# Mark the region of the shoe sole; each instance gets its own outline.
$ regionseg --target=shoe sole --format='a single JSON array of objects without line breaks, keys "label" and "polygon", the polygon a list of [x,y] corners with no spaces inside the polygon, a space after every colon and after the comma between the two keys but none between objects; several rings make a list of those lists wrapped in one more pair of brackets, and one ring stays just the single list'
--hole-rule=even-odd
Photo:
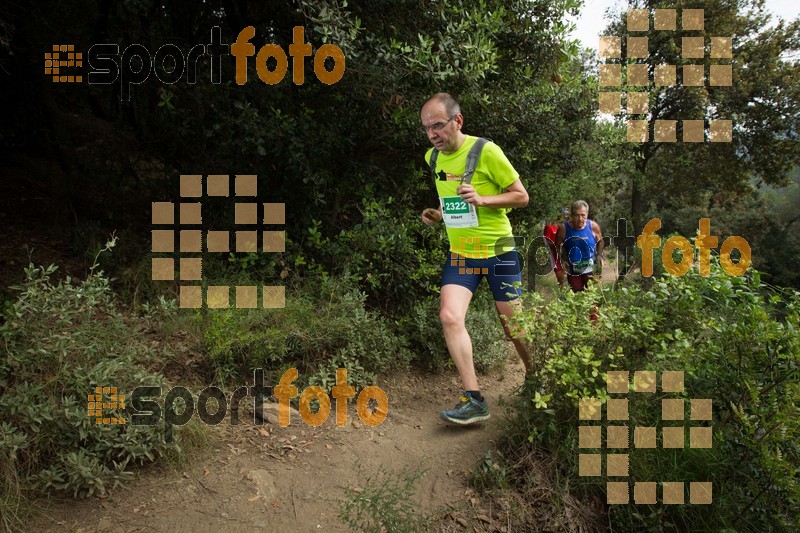
[{"label": "shoe sole", "polygon": [[460,419],[450,418],[440,413],[440,418],[447,422],[459,425],[469,425],[474,423],[486,421],[490,418],[490,414],[479,416],[472,417],[468,419]]}]

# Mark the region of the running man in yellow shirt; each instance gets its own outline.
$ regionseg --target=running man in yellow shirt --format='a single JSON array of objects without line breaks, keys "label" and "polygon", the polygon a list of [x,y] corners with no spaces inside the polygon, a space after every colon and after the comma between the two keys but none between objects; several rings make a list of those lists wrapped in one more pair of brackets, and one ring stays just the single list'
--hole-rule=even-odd
[{"label": "running man in yellow shirt", "polygon": [[[454,409],[442,411],[440,417],[449,422],[464,425],[486,420],[490,417],[487,403],[480,391],[474,367],[472,343],[465,326],[465,318],[472,297],[482,279],[486,277],[494,296],[496,308],[507,337],[512,339],[529,375],[532,370],[528,352],[520,333],[510,332],[506,319],[521,307],[521,271],[519,257],[513,246],[513,234],[507,213],[510,208],[525,207],[530,199],[516,171],[497,144],[462,133],[464,119],[457,101],[448,93],[437,93],[426,102],[421,111],[421,127],[434,147],[426,153],[426,160],[431,168],[440,201],[439,209],[429,208],[422,211],[422,221],[426,224],[444,221],[450,244],[450,255],[446,260],[441,282],[440,317],[448,350],[457,368],[465,392]],[[482,146],[476,161],[474,147],[477,143]],[[474,172],[468,172],[470,154]]]}]

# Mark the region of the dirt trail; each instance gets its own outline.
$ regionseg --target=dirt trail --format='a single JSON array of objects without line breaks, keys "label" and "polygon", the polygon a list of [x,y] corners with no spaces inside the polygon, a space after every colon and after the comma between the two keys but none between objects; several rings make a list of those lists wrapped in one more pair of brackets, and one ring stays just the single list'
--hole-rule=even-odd
[{"label": "dirt trail", "polygon": [[438,411],[454,404],[461,389],[454,369],[436,377],[414,373],[396,378],[394,383],[378,383],[389,395],[389,416],[383,424],[374,428],[352,421],[355,412],[351,410],[347,427],[335,428],[333,412],[327,424],[313,429],[296,419],[286,428],[267,424],[258,428],[249,423],[231,427],[227,419],[213,430],[213,444],[183,472],[146,469],[135,480],[114,491],[108,499],[64,500],[45,505],[29,525],[31,530],[110,531],[189,531],[230,530],[347,531],[348,527],[337,519],[339,501],[347,488],[363,489],[364,476],[374,476],[382,466],[390,472],[427,470],[417,482],[413,499],[422,511],[449,513],[436,528],[459,530],[467,509],[480,509],[483,502],[469,487],[468,475],[498,435],[503,412],[498,396],[511,396],[523,380],[523,369],[514,354],[503,372],[481,379],[482,388],[491,405],[492,418],[486,424],[463,428],[450,426],[439,419]]}]

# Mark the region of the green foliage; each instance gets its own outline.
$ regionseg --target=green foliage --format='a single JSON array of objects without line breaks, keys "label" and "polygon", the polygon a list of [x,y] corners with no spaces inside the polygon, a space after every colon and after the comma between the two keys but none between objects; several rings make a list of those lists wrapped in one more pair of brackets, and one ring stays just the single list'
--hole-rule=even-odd
[{"label": "green foliage", "polygon": [[[451,0],[421,4],[415,0],[359,2],[304,1],[266,6],[239,0],[206,2],[192,10],[147,0],[73,9],[59,5],[61,20],[71,28],[76,42],[92,42],[95,34],[123,36],[121,46],[138,42],[154,53],[167,42],[186,52],[210,37],[210,28],[220,27],[222,43],[233,43],[244,26],[255,26],[254,46],[273,43],[287,50],[296,26],[305,27],[305,38],[317,51],[324,42],[340,46],[347,60],[343,79],[329,87],[315,78],[311,59],[306,59],[304,84],[294,85],[290,72],[278,85],[267,85],[257,77],[255,56],[247,60],[247,84],[236,85],[233,62],[222,62],[219,83],[211,82],[208,57],[198,60],[196,83],[161,84],[154,71],[145,83],[137,84],[123,107],[116,85],[88,87],[88,98],[79,100],[59,87],[48,87],[48,103],[76,111],[62,122],[39,120],[37,132],[56,128],[57,148],[74,168],[62,180],[71,200],[85,197],[77,209],[81,221],[89,207],[99,205],[93,188],[87,196],[83,181],[136,204],[137,219],[145,222],[149,202],[174,196],[174,179],[182,170],[252,173],[260,175],[259,200],[286,202],[288,236],[303,235],[316,220],[323,238],[336,239],[340,232],[354,230],[367,201],[392,199],[418,216],[405,222],[419,224],[418,213],[435,199],[421,156],[431,144],[418,131],[420,106],[434,91],[449,90],[462,101],[469,133],[491,136],[507,153],[527,185],[535,189],[533,206],[550,200],[547,193],[580,186],[573,171],[583,168],[580,143],[591,136],[597,89],[586,83],[590,72],[577,60],[578,46],[567,41],[570,28],[563,16],[577,13],[580,0]],[[46,0],[38,10],[14,12],[20,33],[35,36],[5,65],[12,76],[26,77],[33,58],[21,52],[51,46],[40,29],[47,24],[42,14],[53,11],[54,4]],[[43,112],[27,104],[43,95],[9,89],[12,114],[0,129],[13,143],[40,146],[33,128],[20,128]],[[93,245],[93,227],[86,225],[73,239],[79,252]],[[109,208],[104,216],[127,227],[132,210]],[[104,138],[73,138],[71,130],[90,131],[87,122],[100,126]],[[214,218],[214,199],[203,209],[206,224]],[[79,125],[70,123],[75,116],[87,120]]]},{"label": "green foliage", "polygon": [[712,207],[708,209],[692,204],[677,206],[665,212],[662,221],[665,227],[674,228],[685,235],[690,235],[697,231],[697,219],[708,216],[711,220],[712,232],[720,235],[720,245],[728,236],[737,235],[746,239],[751,247],[753,266],[765,273],[764,280],[774,285],[800,288],[800,272],[794,265],[800,253],[800,221],[796,207],[800,202],[800,167],[796,167],[792,176],[792,184],[786,187],[775,187],[762,184],[759,188],[754,188],[751,194],[738,201]]},{"label": "green foliage", "polygon": [[[164,386],[164,378],[148,371],[143,365],[157,356],[141,338],[141,327],[122,315],[111,294],[108,279],[100,272],[93,271],[85,281],[75,283],[69,278],[55,285],[50,279],[57,267],[42,268],[31,265],[25,270],[27,278],[16,301],[7,306],[0,330],[2,341],[0,364],[0,454],[3,466],[0,476],[0,501],[8,502],[10,494],[38,489],[61,492],[76,496],[102,494],[132,476],[131,466],[153,462],[168,451],[161,426],[97,425],[87,415],[87,396],[98,386],[116,386],[121,391],[129,391],[139,385]],[[107,416],[128,417],[123,410],[106,410]],[[11,483],[6,467],[12,469],[16,479]]]},{"label": "green foliage", "polygon": [[335,382],[335,370],[340,367],[348,369],[348,380],[353,386],[361,387],[374,384],[376,374],[405,367],[412,357],[404,339],[393,332],[387,320],[377,313],[365,309],[365,296],[345,280],[323,276],[317,278],[310,276],[286,294],[286,307],[281,309],[249,310],[240,309],[212,310],[198,318],[204,326],[204,340],[209,357],[219,379],[223,382],[234,376],[247,376],[256,368],[275,369],[297,367],[301,382],[328,387]]},{"label": "green foliage", "polygon": [[504,458],[502,452],[498,451],[494,451],[490,449],[486,451],[483,458],[478,464],[472,474],[471,485],[480,490],[489,489],[499,489],[503,490],[508,488],[508,477],[509,463]]},{"label": "green foliage", "polygon": [[[473,350],[473,358],[476,370],[485,371],[502,364],[509,354],[509,346],[498,318],[491,292],[485,284],[476,292],[466,317],[466,327],[472,340]],[[438,297],[428,297],[414,305],[400,321],[400,330],[409,339],[411,348],[417,359],[424,366],[435,371],[440,371],[452,364],[445,341],[439,316],[440,303]]]},{"label": "green foliage", "polygon": [[[644,89],[649,95],[649,121],[667,120],[680,122],[687,119],[704,120],[707,132],[709,120],[733,120],[733,142],[673,143],[646,142],[626,145],[624,158],[632,168],[627,171],[629,213],[638,232],[642,227],[647,213],[654,218],[690,204],[705,211],[750,195],[750,183],[755,181],[776,185],[786,185],[788,174],[800,161],[800,144],[796,141],[800,120],[800,77],[797,66],[797,53],[800,48],[800,21],[775,21],[768,12],[762,0],[731,2],[723,0],[710,1],[681,3],[683,7],[703,8],[705,13],[703,37],[732,36],[733,84],[728,87],[659,87],[653,81]],[[680,33],[651,30],[646,35],[649,45],[648,67],[652,70],[658,64],[682,65],[697,62],[681,56]],[[608,26],[605,35],[627,36],[626,10],[621,10],[621,15]],[[653,8],[655,4],[647,0],[631,0],[629,8]],[[615,119],[623,125],[632,115],[621,114]],[[620,59],[617,63],[639,62],[639,59]],[[622,91],[637,91],[637,87],[627,86]],[[705,69],[713,61],[706,54]],[[678,141],[682,133],[678,128]]]},{"label": "green foliage", "polygon": [[368,303],[390,313],[404,312],[412,305],[436,290],[445,258],[446,235],[442,227],[428,227],[421,223],[420,214],[389,197],[385,200],[370,199],[369,193],[359,208],[359,220],[349,229],[342,229],[336,237],[323,236],[320,221],[314,221],[306,231],[307,236],[300,244],[302,251],[296,256],[295,265],[302,266],[311,261],[308,270],[323,272],[349,280],[368,295]]},{"label": "green foliage", "polygon": [[384,531],[411,532],[420,531],[425,527],[428,517],[420,513],[418,504],[413,501],[414,487],[417,480],[424,475],[425,471],[411,471],[389,472],[382,466],[376,476],[367,477],[362,487],[357,490],[347,487],[345,499],[339,500],[339,519],[354,531],[380,532]]},{"label": "green foliage", "polygon": [[[683,277],[664,276],[655,280],[647,291],[630,284],[614,289],[598,286],[577,295],[564,291],[546,305],[536,294],[532,294],[521,322],[527,329],[546,393],[524,392],[525,407],[519,413],[502,451],[513,461],[523,457],[534,444],[552,452],[559,476],[571,477],[573,490],[583,494],[601,492],[602,484],[598,478],[577,478],[578,398],[608,398],[604,376],[608,370],[685,370],[685,398],[710,398],[713,402],[713,449],[664,449],[632,451],[630,471],[639,479],[700,481],[711,480],[714,484],[713,506],[654,506],[645,511],[636,506],[612,506],[611,523],[614,529],[654,530],[665,526],[683,530],[729,528],[752,530],[797,527],[800,520],[800,479],[796,473],[800,458],[800,426],[797,409],[800,398],[800,312],[800,294],[796,292],[771,293],[761,282],[757,271],[746,277],[729,277],[713,259],[711,276],[701,278],[695,269]],[[659,391],[655,394],[631,395],[628,426],[660,426],[660,399],[676,396]],[[588,317],[596,307],[598,316],[597,325]],[[511,483],[525,483],[523,476],[510,479]]]}]

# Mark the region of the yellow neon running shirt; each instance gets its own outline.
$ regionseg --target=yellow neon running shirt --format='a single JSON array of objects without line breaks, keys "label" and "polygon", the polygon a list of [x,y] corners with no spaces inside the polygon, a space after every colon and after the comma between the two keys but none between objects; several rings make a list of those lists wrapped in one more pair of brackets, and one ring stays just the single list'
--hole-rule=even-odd
[{"label": "yellow neon running shirt", "polygon": [[[513,235],[511,225],[507,216],[508,208],[477,207],[478,226],[462,228],[446,227],[451,251],[467,258],[489,258],[495,256],[495,242],[502,237],[509,237]],[[471,182],[478,195],[484,196],[498,195],[519,178],[519,174],[513,167],[499,146],[489,141],[483,148]],[[436,162],[436,185],[438,196],[442,198],[457,196],[456,191],[460,184],[462,175],[465,171],[467,155],[477,138],[473,136],[466,136],[464,143],[455,153],[449,155],[439,152]],[[433,149],[431,147],[424,156],[428,166]],[[506,245],[499,253],[509,252],[511,248]]]}]

